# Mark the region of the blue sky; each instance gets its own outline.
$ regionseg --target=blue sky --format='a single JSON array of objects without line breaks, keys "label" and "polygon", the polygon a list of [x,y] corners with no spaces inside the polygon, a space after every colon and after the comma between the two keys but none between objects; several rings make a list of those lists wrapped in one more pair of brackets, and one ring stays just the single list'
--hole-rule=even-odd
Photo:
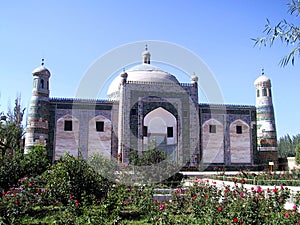
[{"label": "blue sky", "polygon": [[[296,19],[287,14],[287,0],[249,0],[181,1],[177,0],[153,1],[75,1],[49,1],[18,1],[0,1],[0,74],[1,78],[0,101],[0,111],[7,111],[7,104],[12,104],[17,94],[21,94],[23,107],[28,107],[31,95],[32,81],[32,70],[40,65],[41,57],[45,57],[45,63],[51,72],[50,87],[52,97],[74,97],[81,79],[91,64],[102,55],[119,46],[138,41],[156,40],[170,42],[185,47],[200,57],[208,66],[215,76],[220,86],[226,103],[235,104],[255,105],[255,93],[253,82],[261,73],[261,68],[265,68],[265,74],[271,78],[273,87],[273,97],[277,127],[279,137],[288,134],[294,135],[300,133],[300,119],[299,115],[300,108],[298,101],[300,81],[299,75],[300,61],[296,60],[296,66],[279,67],[279,60],[291,49],[279,43],[270,48],[253,48],[254,42],[250,39],[261,36],[267,18],[274,24],[283,18],[296,23]],[[190,80],[179,80],[184,83]]]}]

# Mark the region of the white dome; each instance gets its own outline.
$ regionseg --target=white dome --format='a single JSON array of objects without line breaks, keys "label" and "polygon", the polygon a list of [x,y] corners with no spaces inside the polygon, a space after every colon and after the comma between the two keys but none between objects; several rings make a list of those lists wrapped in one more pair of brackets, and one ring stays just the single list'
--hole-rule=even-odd
[{"label": "white dome", "polygon": [[[127,81],[140,82],[145,82],[164,83],[174,83],[179,84],[179,83],[175,76],[174,76],[169,73],[162,70],[158,67],[148,64],[144,63],[133,67],[127,71],[125,72],[128,74]],[[116,98],[113,96],[118,96],[119,88],[121,80],[121,76],[117,76],[112,82],[109,87],[107,92],[107,96],[110,98]]]},{"label": "white dome", "polygon": [[254,83],[255,86],[259,84],[268,83],[270,83],[270,79],[266,76],[264,75],[262,75],[256,79]]},{"label": "white dome", "polygon": [[50,75],[51,75],[49,70],[44,66],[43,65],[39,67],[37,67],[37,68],[33,70],[32,74],[35,75],[45,75],[50,77]]}]

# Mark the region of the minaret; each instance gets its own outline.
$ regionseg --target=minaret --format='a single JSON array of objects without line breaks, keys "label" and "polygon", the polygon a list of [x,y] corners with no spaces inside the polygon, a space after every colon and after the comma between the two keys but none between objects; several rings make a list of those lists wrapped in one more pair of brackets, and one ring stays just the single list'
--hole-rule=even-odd
[{"label": "minaret", "polygon": [[49,106],[49,79],[51,75],[48,69],[44,65],[44,59],[42,59],[41,66],[32,71],[33,77],[33,85],[32,94],[28,116],[28,121],[26,129],[25,146],[25,153],[27,153],[30,148],[37,144],[47,145],[48,138]]},{"label": "minaret", "polygon": [[274,153],[273,157],[276,158],[275,156],[277,153],[277,138],[275,121],[273,104],[272,102],[271,81],[268,77],[264,75],[264,70],[262,70],[262,75],[256,79],[254,83],[256,90],[256,101],[257,123],[257,146],[259,152],[267,152]]}]

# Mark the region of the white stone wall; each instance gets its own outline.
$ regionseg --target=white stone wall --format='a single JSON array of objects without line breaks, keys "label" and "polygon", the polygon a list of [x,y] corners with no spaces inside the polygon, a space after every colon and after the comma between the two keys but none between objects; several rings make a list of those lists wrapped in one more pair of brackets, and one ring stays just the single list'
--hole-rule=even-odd
[{"label": "white stone wall", "polygon": [[[98,153],[102,154],[105,158],[111,159],[111,135],[112,125],[110,120],[103,116],[99,115],[99,116],[95,117],[89,121],[88,130],[88,157],[92,156],[93,154]],[[104,123],[104,131],[99,133],[96,129],[96,122],[98,121],[103,121]]]},{"label": "white stone wall", "polygon": [[[54,156],[54,160],[58,160],[62,155],[63,157],[67,151],[70,155],[76,156],[78,155],[79,143],[79,120],[73,116],[68,114],[58,119],[56,123],[55,141]],[[65,131],[64,128],[64,124],[65,120],[72,120],[72,131]]]},{"label": "white stone wall", "polygon": [[[207,121],[202,125],[202,143],[203,147],[202,162],[205,163],[224,163],[224,131],[223,124],[218,121],[215,119],[211,119]],[[216,133],[210,133],[210,125],[215,125],[216,127]]]},{"label": "white stone wall", "polygon": [[[231,159],[231,163],[251,163],[251,154],[250,127],[246,123],[241,120],[235,120],[237,121],[232,122],[230,126],[230,147]],[[241,126],[242,128],[242,132],[241,134],[237,134],[236,130],[236,126]]]}]

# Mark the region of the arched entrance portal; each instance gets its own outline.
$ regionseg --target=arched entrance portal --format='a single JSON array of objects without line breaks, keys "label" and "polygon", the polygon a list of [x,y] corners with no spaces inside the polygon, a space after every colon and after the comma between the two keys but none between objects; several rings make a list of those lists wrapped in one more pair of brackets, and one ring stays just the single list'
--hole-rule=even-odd
[{"label": "arched entrance portal", "polygon": [[174,115],[169,112],[161,107],[155,109],[150,112],[144,117],[143,124],[143,149],[146,150],[155,147],[160,150],[165,152],[165,153],[176,161],[177,159],[176,153],[178,140],[177,135],[177,121]]}]

